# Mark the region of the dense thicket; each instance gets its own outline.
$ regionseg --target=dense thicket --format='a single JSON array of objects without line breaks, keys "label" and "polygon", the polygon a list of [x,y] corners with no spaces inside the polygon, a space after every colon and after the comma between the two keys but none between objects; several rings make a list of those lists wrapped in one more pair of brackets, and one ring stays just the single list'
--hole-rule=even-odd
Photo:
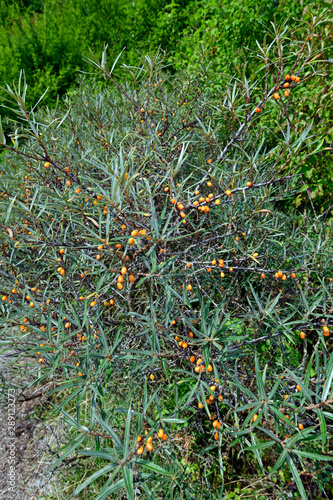
[{"label": "dense thicket", "polygon": [[[42,94],[49,89],[40,105],[54,107],[57,97],[65,94],[68,89],[75,86],[78,70],[92,72],[85,58],[91,50],[100,55],[105,43],[109,43],[109,57],[114,59],[123,48],[122,62],[130,65],[137,64],[141,53],[155,53],[159,47],[168,52],[165,61],[169,73],[180,69],[199,70],[205,66],[205,80],[215,92],[229,78],[242,75],[253,76],[260,68],[262,61],[252,55],[258,52],[257,41],[261,44],[269,43],[266,28],[272,22],[280,24],[288,18],[289,29],[297,36],[298,20],[304,18],[309,9],[318,14],[325,6],[332,7],[328,0],[301,2],[290,2],[266,0],[259,2],[252,0],[237,1],[199,0],[168,2],[164,0],[142,0],[119,2],[115,0],[78,0],[12,1],[0,0],[0,47],[0,86],[18,79],[20,70],[24,69],[29,88],[27,106],[35,104]],[[285,109],[291,126],[303,126],[312,119],[314,123],[313,132],[323,141],[323,147],[303,168],[305,181],[293,201],[296,205],[306,208],[309,203],[308,193],[317,210],[329,211],[333,195],[333,170],[331,149],[333,145],[333,112],[330,104],[333,88],[331,75],[332,63],[332,50],[329,43],[318,57],[322,62],[316,69],[321,78],[309,79],[307,85],[312,91],[299,96],[296,108],[288,104]],[[278,132],[278,124],[268,119],[265,123]],[[327,35],[332,35],[332,26],[328,24],[324,27]]]},{"label": "dense thicket", "polygon": [[331,332],[333,323],[332,222],[329,211],[317,214],[310,199],[304,212],[292,207],[287,215],[280,207],[303,188],[308,164],[325,150],[317,123],[313,125],[307,105],[323,81],[321,56],[329,45],[330,14],[324,11],[318,16],[306,15],[295,30],[286,23],[266,28],[266,39],[250,61],[251,76],[225,76],[212,85],[206,60],[186,73],[167,73],[162,53],[144,57],[136,68],[123,66],[104,51],[101,59],[92,56],[88,64],[97,69],[106,85],[83,80],[58,109],[29,110],[26,103],[27,88],[23,79],[6,93],[9,105],[18,112],[13,132],[0,136],[3,157],[0,179],[1,244],[0,299],[2,341],[6,343],[13,328],[20,329],[19,348],[34,359],[35,385],[47,380],[51,396],[59,395],[55,410],[67,422],[69,437],[55,465],[79,456],[89,460],[89,474],[70,490],[77,498],[151,499],[155,500],[249,498],[320,498],[331,495],[333,364]]},{"label": "dense thicket", "polygon": [[252,0],[237,1],[197,0],[170,2],[163,0],[140,0],[119,2],[115,0],[74,0],[12,1],[0,0],[0,43],[1,47],[0,84],[17,79],[21,69],[25,69],[30,91],[29,100],[35,100],[49,86],[48,103],[54,102],[57,94],[63,94],[75,80],[78,69],[89,69],[81,56],[91,49],[96,53],[101,53],[104,43],[109,43],[111,57],[115,58],[125,46],[124,61],[129,64],[138,63],[139,52],[156,51],[159,46],[168,51],[169,61],[174,67],[198,64],[198,51],[212,58],[214,72],[228,72],[232,75],[243,70],[244,63],[249,60],[245,47],[256,48],[256,40],[263,41],[265,31],[262,24],[268,24],[276,19],[279,24],[287,17],[301,18],[305,9],[313,7],[315,11],[331,4],[325,1],[293,2],[266,0],[259,2]]}]

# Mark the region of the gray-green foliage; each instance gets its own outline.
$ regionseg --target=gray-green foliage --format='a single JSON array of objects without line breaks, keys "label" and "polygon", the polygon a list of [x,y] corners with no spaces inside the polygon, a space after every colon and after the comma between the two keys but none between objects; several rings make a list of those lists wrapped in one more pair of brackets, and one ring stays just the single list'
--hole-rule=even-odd
[{"label": "gray-green foliage", "polygon": [[[73,497],[97,480],[101,488],[96,498],[135,498],[139,493],[147,498],[224,498],[225,484],[239,475],[234,457],[245,468],[250,456],[261,474],[270,474],[269,492],[276,497],[283,490],[279,470],[292,479],[302,498],[323,495],[330,469],[331,413],[333,362],[330,340],[324,335],[332,323],[332,240],[330,221],[314,212],[286,214],[278,209],[302,181],[300,166],[322,147],[311,131],[311,124],[301,130],[290,129],[283,105],[272,97],[278,85],[283,87],[287,71],[301,78],[290,85],[292,95],[311,77],[316,77],[314,59],[326,37],[309,46],[305,39],[327,19],[324,13],[299,29],[300,38],[291,42],[287,29],[282,26],[266,53],[268,60],[263,70],[249,79],[227,79],[216,94],[205,82],[204,72],[166,76],[161,55],[144,57],[138,67],[121,66],[121,60],[109,63],[106,50],[100,60],[92,55],[89,60],[104,76],[109,87],[103,91],[83,80],[77,90],[57,110],[34,110],[26,107],[24,79],[17,88],[7,88],[8,99],[16,104],[17,122],[3,149],[0,183],[2,263],[0,273],[2,326],[21,325],[22,343],[36,359],[36,383],[47,379],[54,382],[52,393],[65,395],[56,408],[72,430],[72,439],[61,450],[60,462],[74,454],[91,457],[95,470],[73,493]],[[279,133],[264,126],[258,105],[279,123]],[[136,453],[153,436],[153,450]],[[304,471],[313,474],[317,483],[304,481]],[[168,439],[157,438],[158,429],[163,429]],[[301,329],[306,335],[304,342],[299,339]]]}]

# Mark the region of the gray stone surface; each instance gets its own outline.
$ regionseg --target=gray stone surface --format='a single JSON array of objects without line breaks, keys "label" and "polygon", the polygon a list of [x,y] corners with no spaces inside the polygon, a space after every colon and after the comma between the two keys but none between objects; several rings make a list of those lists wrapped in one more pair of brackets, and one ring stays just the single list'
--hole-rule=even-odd
[{"label": "gray stone surface", "polygon": [[[37,361],[27,358],[19,358],[14,349],[7,350],[4,346],[0,346],[0,498],[7,500],[27,500],[49,498],[59,499],[64,497],[56,492],[57,472],[47,472],[47,467],[57,459],[54,452],[61,444],[62,429],[56,422],[50,425],[46,423],[38,416],[47,403],[44,393],[46,387],[36,387],[24,388],[32,379],[32,370]],[[13,490],[11,490],[11,478],[14,484]]]}]

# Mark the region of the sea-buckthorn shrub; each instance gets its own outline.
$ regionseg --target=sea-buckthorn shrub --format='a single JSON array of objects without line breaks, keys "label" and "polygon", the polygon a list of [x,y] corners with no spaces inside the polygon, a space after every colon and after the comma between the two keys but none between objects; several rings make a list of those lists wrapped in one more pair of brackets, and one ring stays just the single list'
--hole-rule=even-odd
[{"label": "sea-buckthorn shrub", "polygon": [[[308,43],[309,34],[327,19],[322,15],[302,25],[290,43],[288,32],[281,33],[264,53],[262,73],[241,80],[227,78],[216,94],[205,82],[205,72],[167,76],[161,54],[145,56],[137,68],[121,65],[121,57],[109,63],[106,50],[100,61],[92,55],[90,62],[110,85],[104,91],[82,79],[76,91],[54,110],[25,107],[27,89],[23,76],[16,86],[7,86],[8,105],[18,113],[11,135],[1,133],[1,265],[0,270],[1,326],[4,337],[13,326],[21,328],[20,350],[35,356],[35,383],[53,382],[52,392],[66,395],[56,409],[68,425],[73,438],[61,450],[54,466],[71,456],[89,457],[91,472],[72,494],[77,497],[96,481],[101,485],[96,498],[224,498],[224,491],[231,491],[230,478],[240,478],[242,487],[251,487],[251,474],[260,474],[269,497],[320,498],[332,489],[330,482],[333,359],[330,335],[333,323],[332,274],[332,229],[326,218],[313,212],[283,211],[281,207],[303,183],[302,168],[323,146],[311,132],[311,123],[292,129],[285,115],[285,99],[296,99],[299,88],[306,96],[308,79],[317,78],[316,58],[325,42],[324,36]],[[278,124],[278,131],[265,126],[265,113]]]}]

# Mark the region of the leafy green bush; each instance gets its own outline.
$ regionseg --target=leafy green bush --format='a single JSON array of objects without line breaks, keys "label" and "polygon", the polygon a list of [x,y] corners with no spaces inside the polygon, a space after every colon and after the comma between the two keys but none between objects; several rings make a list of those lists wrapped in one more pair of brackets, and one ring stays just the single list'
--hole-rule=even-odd
[{"label": "leafy green bush", "polygon": [[[264,24],[271,29],[271,23],[283,24],[288,18],[288,29],[291,34],[298,29],[298,19],[306,19],[310,8],[318,12],[331,3],[325,0],[306,2],[305,7],[299,2],[290,3],[267,0],[258,3],[253,0],[222,2],[215,0],[196,0],[175,2],[138,0],[121,4],[112,0],[75,1],[47,0],[43,2],[10,2],[2,0],[0,4],[0,43],[3,48],[0,66],[0,85],[18,79],[20,70],[24,68],[29,90],[26,105],[31,106],[48,89],[43,105],[55,106],[57,96],[64,95],[75,83],[78,70],[90,73],[91,69],[82,56],[89,54],[89,48],[100,54],[105,43],[109,42],[110,58],[116,58],[117,54],[126,47],[121,60],[127,64],[137,66],[141,54],[151,50],[153,54],[160,47],[167,51],[167,67],[171,74],[176,70],[202,71],[204,66],[206,82],[216,93],[226,80],[236,75],[241,79],[243,71],[248,78],[261,69],[262,61],[248,55],[257,51],[256,40],[263,46],[271,41]],[[330,207],[333,193],[331,156],[333,123],[330,102],[332,90],[331,70],[333,57],[332,48],[327,44],[316,65],[322,76],[307,82],[312,91],[305,94],[307,101],[299,93],[296,107],[286,106],[286,112],[292,125],[303,127],[311,119],[314,123],[312,130],[323,142],[323,149],[304,167],[304,184],[291,202],[305,210],[309,203],[308,193],[317,210],[330,216]],[[326,36],[332,35],[332,23],[327,22],[319,31],[326,31]],[[271,129],[277,125],[268,119],[268,125]]]},{"label": "leafy green bush", "polygon": [[67,0],[47,0],[26,5],[21,2],[8,2],[1,0],[0,7],[1,26],[0,31],[0,44],[3,48],[0,66],[0,83],[17,81],[21,68],[25,70],[27,81],[30,86],[29,105],[35,102],[48,87],[47,101],[43,104],[55,104],[58,94],[63,95],[75,81],[78,70],[88,70],[81,56],[89,54],[89,47],[101,53],[105,42],[110,44],[114,54],[118,54],[124,47],[128,49],[126,53],[128,62],[138,61],[137,49],[147,48],[147,34],[152,29],[157,13],[165,4],[163,0],[127,2],[120,3],[114,0]]},{"label": "leafy green bush", "polygon": [[[269,497],[320,498],[333,489],[330,482],[333,358],[329,334],[332,323],[332,222],[310,210],[304,215],[295,209],[287,214],[279,208],[302,186],[302,168],[323,149],[320,139],[311,133],[311,122],[291,127],[286,117],[285,91],[296,104],[311,93],[307,80],[317,78],[317,57],[326,41],[327,12],[303,21],[291,37],[286,27],[275,28],[271,44],[259,48],[266,62],[253,78],[226,78],[216,93],[202,71],[173,75],[162,72],[165,62],[160,54],[143,58],[138,68],[108,62],[107,53],[89,59],[112,87],[102,91],[83,78],[78,89],[56,110],[26,108],[26,82],[6,90],[9,101],[16,103],[17,120],[8,145],[2,132],[3,161],[0,182],[2,264],[0,271],[2,327],[20,326],[22,334],[21,348],[36,356],[36,384],[46,380],[54,384],[51,393],[67,394],[54,411],[61,413],[73,436],[62,450],[55,466],[73,454],[89,457],[95,471],[72,493],[75,497],[97,480],[101,484],[96,499],[113,498],[230,498],[243,488],[254,494],[250,476],[260,476]],[[271,122],[280,124],[278,130],[268,126]],[[313,33],[321,34],[308,43]]]}]

